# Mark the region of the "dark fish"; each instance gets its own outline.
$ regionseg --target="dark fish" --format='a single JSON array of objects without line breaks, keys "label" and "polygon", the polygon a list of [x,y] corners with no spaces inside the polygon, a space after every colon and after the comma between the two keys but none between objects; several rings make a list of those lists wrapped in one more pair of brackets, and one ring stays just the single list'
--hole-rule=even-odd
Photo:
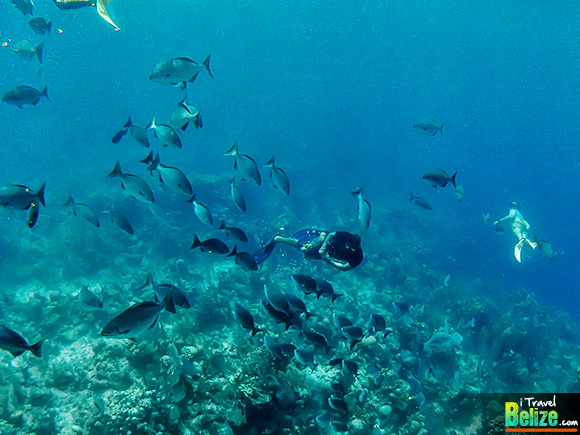
[{"label": "dark fish", "polygon": [[133,235],[134,233],[133,227],[125,215],[120,212],[113,209],[110,205],[105,212],[109,213],[112,221],[117,227],[128,234]]},{"label": "dark fish", "polygon": [[119,162],[117,160],[115,167],[108,176],[109,178],[118,177],[121,179],[121,185],[130,195],[139,200],[154,203],[155,201],[154,196],[152,191],[145,181],[139,176],[132,174],[126,174],[122,172]]},{"label": "dark fish", "polygon": [[333,313],[332,318],[333,324],[339,331],[344,327],[354,326],[351,320],[345,316],[339,315],[335,313]]},{"label": "dark fish", "polygon": [[299,313],[305,314],[305,320],[315,315],[313,313],[309,312],[306,307],[305,303],[298,297],[292,294],[288,293],[284,293],[284,295],[292,309]]},{"label": "dark fish", "polygon": [[452,334],[445,332],[439,331],[441,332],[435,332],[423,346],[423,350],[429,349],[433,349],[439,351],[444,351],[449,350],[458,345],[462,343],[463,338],[460,334],[456,332]]},{"label": "dark fish", "polygon": [[553,250],[551,243],[545,240],[534,238],[534,240],[537,244],[538,247],[540,251],[544,256],[550,260],[554,259],[556,255]]},{"label": "dark fish", "polygon": [[439,124],[438,122],[432,119],[423,119],[413,125],[413,128],[416,129],[423,134],[435,136],[439,131],[442,136],[443,132],[443,127],[444,123]]},{"label": "dark fish", "polygon": [[269,290],[265,284],[264,286],[264,294],[266,299],[271,306],[278,311],[286,314],[290,315],[290,309],[288,301],[284,295],[284,294],[276,290]]},{"label": "dark fish", "polygon": [[171,293],[168,293],[163,301],[160,303],[149,301],[143,302],[132,306],[115,317],[103,328],[101,335],[113,338],[126,338],[134,340],[138,336],[147,330],[153,328],[157,322],[160,315],[164,310],[174,313],[176,312]]},{"label": "dark fish", "polygon": [[68,199],[64,205],[67,206],[71,206],[73,210],[74,215],[83,219],[90,223],[96,227],[100,227],[100,223],[98,218],[96,214],[88,205],[81,203],[76,203],[71,195]]},{"label": "dark fish", "polygon": [[303,330],[302,333],[305,338],[311,343],[316,346],[324,347],[327,352],[330,350],[330,347],[327,340],[325,336],[315,331],[311,330]]},{"label": "dark fish", "polygon": [[316,293],[317,289],[316,280],[311,277],[306,275],[300,274],[295,274],[291,276],[297,283],[303,292],[307,295],[314,293]]},{"label": "dark fish", "polygon": [[195,200],[195,194],[186,202],[193,204],[194,208],[194,212],[195,214],[201,222],[211,227],[213,223],[213,218],[209,208],[205,205],[196,201]]},{"label": "dark fish", "polygon": [[211,238],[201,242],[197,235],[194,235],[194,239],[190,249],[191,250],[195,249],[199,247],[202,252],[213,254],[228,254],[230,251],[226,244],[219,240],[220,239]]},{"label": "dark fish", "polygon": [[234,203],[242,212],[246,212],[246,204],[245,199],[242,192],[235,184],[235,179],[230,180],[230,194],[232,199]]},{"label": "dark fish", "polygon": [[386,329],[386,322],[385,318],[381,315],[380,314],[372,313],[370,316],[370,324],[366,334],[364,335],[373,335],[377,333],[378,332],[385,331]]},{"label": "dark fish", "polygon": [[316,294],[317,292],[317,299],[320,299],[321,296],[330,297],[333,303],[339,297],[343,296],[343,294],[339,294],[334,291],[332,284],[325,280],[318,279],[314,281],[316,281],[317,287]]},{"label": "dark fish", "polygon": [[79,293],[79,299],[82,307],[90,309],[103,309],[103,303],[87,286],[83,285]]},{"label": "dark fish", "polygon": [[156,138],[162,142],[164,147],[169,146],[177,148],[182,148],[182,143],[175,129],[169,125],[165,124],[161,124],[157,125],[155,122],[155,117],[151,122],[145,129],[152,129]]},{"label": "dark fish", "polygon": [[346,432],[350,429],[349,428],[348,424],[341,421],[330,421],[330,425],[332,429],[336,432]]},{"label": "dark fish", "polygon": [[186,96],[177,106],[173,113],[171,117],[170,125],[177,130],[185,131],[189,125],[189,123],[193,123],[197,129],[202,128],[203,124],[202,120],[200,116],[200,110],[194,106],[186,103]]},{"label": "dark fish", "polygon": [[291,326],[295,326],[298,330],[302,330],[302,319],[298,316],[279,311],[275,308],[267,301],[263,299],[262,304],[266,312],[275,322],[280,324],[284,323],[287,331]]},{"label": "dark fish", "polygon": [[210,55],[208,55],[206,59],[200,64],[186,57],[180,57],[160,62],[155,65],[153,71],[149,77],[150,80],[158,83],[185,86],[187,82],[193,83],[201,71],[206,72],[209,76],[213,78],[210,68]]},{"label": "dark fish", "polygon": [[39,207],[36,203],[32,203],[29,208],[28,211],[27,225],[30,228],[34,227],[38,219],[39,215]]},{"label": "dark fish", "polygon": [[8,351],[15,357],[20,355],[29,349],[36,357],[41,357],[41,350],[44,340],[39,341],[33,345],[29,345],[25,339],[19,334],[3,325],[0,325],[0,348]]},{"label": "dark fish", "polygon": [[24,39],[13,45],[13,50],[17,56],[23,59],[27,60],[31,60],[36,56],[41,65],[43,62],[42,58],[43,52],[43,47],[44,43],[42,42],[34,46],[28,39]]},{"label": "dark fish", "polygon": [[331,396],[328,400],[329,407],[336,411],[337,411],[342,414],[346,414],[348,409],[347,402],[343,399],[335,396]]},{"label": "dark fish", "polygon": [[342,369],[346,372],[355,376],[358,374],[358,364],[354,361],[350,359],[343,359],[341,365]]},{"label": "dark fish", "polygon": [[238,145],[236,141],[231,148],[223,155],[226,156],[231,156],[235,158],[234,168],[237,169],[240,174],[244,180],[253,182],[260,187],[261,183],[261,176],[257,165],[254,159],[249,156],[242,154],[238,153]]},{"label": "dark fish", "polygon": [[176,192],[191,195],[192,193],[192,187],[186,175],[179,169],[175,167],[165,165],[160,162],[159,154],[158,153],[147,169],[149,172],[157,171],[160,182],[166,185]]},{"label": "dark fish", "polygon": [[146,133],[144,129],[132,123],[131,117],[129,117],[127,122],[125,123],[124,127],[139,144],[148,149],[150,146],[149,140]]},{"label": "dark fish", "polygon": [[30,27],[34,32],[36,34],[43,35],[51,32],[52,25],[51,20],[46,20],[42,17],[34,17],[29,20],[28,23]]},{"label": "dark fish", "polygon": [[238,252],[236,245],[228,255],[228,257],[233,256],[235,257],[235,263],[247,271],[258,271],[258,265],[255,260],[252,254],[245,252]]},{"label": "dark fish", "polygon": [[253,336],[259,332],[263,330],[256,327],[255,324],[254,319],[251,313],[242,305],[238,303],[235,303],[235,312],[237,317],[242,325],[243,328],[251,331]]},{"label": "dark fish", "polygon": [[360,225],[362,229],[368,229],[370,225],[371,215],[371,206],[369,202],[363,198],[363,188],[361,187],[350,193],[358,199],[358,220]]},{"label": "dark fish", "polygon": [[269,353],[276,357],[282,358],[283,357],[290,357],[294,355],[294,351],[296,350],[296,346],[289,343],[279,343],[273,339],[265,335],[264,340],[264,344]]},{"label": "dark fish", "polygon": [[0,188],[0,206],[8,207],[19,210],[28,210],[33,204],[37,205],[39,201],[45,207],[45,200],[44,195],[46,182],[45,181],[37,192],[33,192],[30,188],[22,185],[12,185]]},{"label": "dark fish", "polygon": [[350,349],[353,349],[354,346],[362,340],[364,336],[364,332],[362,328],[358,326],[347,326],[340,329],[340,331],[343,337],[350,341]]},{"label": "dark fish", "polygon": [[315,366],[314,357],[312,353],[309,349],[301,348],[296,348],[294,352],[294,356],[297,362],[303,366],[307,366],[314,370]]},{"label": "dark fish", "polygon": [[19,10],[25,15],[30,14],[28,15],[33,15],[33,3],[29,0],[10,0],[11,3]]},{"label": "dark fish", "polygon": [[273,156],[264,167],[270,169],[270,177],[275,187],[280,190],[287,195],[291,194],[290,193],[290,184],[289,179],[285,171],[275,165],[275,157]]},{"label": "dark fish", "polygon": [[172,284],[167,283],[159,284],[155,284],[153,278],[152,273],[149,273],[147,277],[146,282],[140,289],[142,290],[148,289],[153,291],[155,300],[157,302],[164,300],[168,294],[170,294],[174,304],[175,305],[188,310],[191,306],[189,301],[186,295],[179,288]]},{"label": "dark fish", "polygon": [[409,201],[411,201],[415,203],[418,207],[428,210],[432,210],[431,206],[426,200],[421,197],[414,196],[412,192],[411,191]]},{"label": "dark fish", "polygon": [[451,176],[445,171],[441,169],[436,169],[427,172],[421,178],[429,182],[432,186],[436,188],[438,187],[445,188],[450,181],[454,187],[457,187],[456,183],[456,179],[457,171]]},{"label": "dark fish", "polygon": [[231,227],[226,225],[222,219],[218,228],[219,229],[225,230],[227,236],[242,242],[246,242],[249,240],[248,239],[244,231],[239,228],[235,227]]},{"label": "dark fish", "polygon": [[39,91],[29,86],[21,85],[5,93],[1,98],[2,101],[10,104],[15,105],[19,108],[22,108],[22,106],[27,104],[36,106],[41,98],[44,97],[50,102],[47,91],[46,85],[43,90]]},{"label": "dark fish", "polygon": [[127,133],[127,129],[122,129],[114,135],[112,139],[112,143],[117,144],[121,141],[121,140]]}]

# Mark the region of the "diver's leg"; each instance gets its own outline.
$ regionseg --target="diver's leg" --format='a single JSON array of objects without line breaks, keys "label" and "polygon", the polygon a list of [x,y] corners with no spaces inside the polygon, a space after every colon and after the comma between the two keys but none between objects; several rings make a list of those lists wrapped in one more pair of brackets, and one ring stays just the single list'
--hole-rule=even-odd
[{"label": "diver's leg", "polygon": [[273,242],[286,244],[295,247],[299,246],[298,245],[298,241],[296,238],[277,236],[273,237]]}]

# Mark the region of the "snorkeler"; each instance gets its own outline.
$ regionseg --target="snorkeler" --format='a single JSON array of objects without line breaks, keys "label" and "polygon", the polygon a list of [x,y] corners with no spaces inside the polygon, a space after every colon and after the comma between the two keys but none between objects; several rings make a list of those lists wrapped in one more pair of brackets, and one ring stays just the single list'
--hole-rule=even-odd
[{"label": "snorkeler", "polygon": [[56,6],[61,10],[68,10],[77,9],[85,7],[96,7],[99,15],[107,22],[113,26],[115,30],[119,30],[119,28],[112,20],[108,14],[106,10],[106,6],[112,0],[53,0]]},{"label": "snorkeler", "polygon": [[498,225],[502,222],[508,220],[510,221],[510,227],[513,233],[518,239],[518,241],[514,249],[514,255],[518,262],[521,262],[521,250],[526,242],[532,249],[536,249],[537,243],[528,239],[528,234],[530,227],[529,223],[525,220],[519,210],[518,211],[519,205],[515,202],[511,202],[509,208],[509,213],[504,217],[494,222],[493,225]]},{"label": "snorkeler", "polygon": [[305,257],[311,259],[322,259],[338,269],[345,271],[356,267],[363,261],[363,252],[360,245],[361,239],[358,235],[343,231],[331,232],[314,229],[305,229],[298,232],[289,238],[276,235],[272,238],[268,244],[252,255],[258,265],[268,258],[277,243],[283,243],[297,248],[304,253]]}]

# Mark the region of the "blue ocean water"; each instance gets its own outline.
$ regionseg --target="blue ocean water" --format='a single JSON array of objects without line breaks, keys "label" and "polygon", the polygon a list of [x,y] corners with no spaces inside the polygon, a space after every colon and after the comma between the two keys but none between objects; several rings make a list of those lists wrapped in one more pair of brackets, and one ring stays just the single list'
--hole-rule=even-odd
[{"label": "blue ocean water", "polygon": [[[266,2],[227,0],[210,2],[113,0],[106,8],[121,30],[117,32],[90,8],[60,12],[50,0],[36,1],[34,14],[54,21],[51,35],[34,36],[21,12],[6,0],[0,6],[0,94],[22,83],[41,89],[47,84],[50,98],[33,107],[0,106],[3,127],[0,136],[1,185],[24,184],[34,189],[47,181],[47,202],[34,229],[26,228],[24,211],[2,213],[0,276],[5,283],[4,292],[17,301],[19,291],[48,296],[50,290],[72,295],[84,281],[101,282],[117,305],[110,315],[137,299],[122,294],[142,282],[149,271],[181,281],[205,303],[215,303],[217,311],[228,308],[236,294],[205,294],[223,278],[213,262],[188,251],[194,233],[216,236],[196,219],[184,198],[155,184],[138,161],[148,154],[128,137],[114,145],[110,140],[131,114],[134,123],[144,127],[155,117],[165,123],[183,96],[201,108],[204,128],[182,133],[183,149],[163,148],[150,133],[151,144],[166,164],[177,166],[190,176],[199,200],[229,222],[244,227],[251,236],[250,249],[256,249],[277,231],[288,235],[304,227],[341,228],[359,233],[353,189],[362,185],[373,212],[370,230],[361,232],[366,261],[349,275],[330,275],[356,295],[358,279],[384,283],[391,262],[401,260],[419,276],[408,289],[412,304],[430,309],[432,299],[422,301],[417,286],[436,293],[437,318],[443,319],[462,293],[441,294],[442,279],[450,273],[452,285],[490,299],[508,311],[530,292],[549,315],[569,317],[577,326],[580,313],[578,298],[578,173],[580,169],[580,133],[577,121],[580,53],[577,37],[579,23],[572,2],[476,1],[416,1]],[[231,158],[221,156],[235,141],[262,166],[272,155],[290,177],[292,192],[288,198],[272,188],[265,169],[261,188],[242,183],[249,210],[244,216],[230,204],[228,180],[234,175]],[[510,201],[517,201],[534,234],[551,242],[556,254],[553,262],[527,249],[520,264],[513,257],[514,237],[508,232],[497,235],[481,214],[490,213],[492,221],[507,214]],[[184,55],[200,62],[210,53],[213,79],[202,73],[187,91],[148,80],[156,62]],[[136,228],[136,237],[123,239],[111,225],[96,230],[72,216],[62,205],[70,194],[100,211],[109,203],[126,213]],[[256,302],[263,282],[277,282],[304,265],[300,254],[283,249],[272,256],[269,267],[250,278],[231,278],[237,283],[247,283]],[[124,170],[142,175],[153,188],[157,201],[151,206],[124,196],[117,180],[106,179],[118,159]],[[460,203],[449,187],[437,191],[420,178],[434,167],[457,173],[457,181],[466,191]],[[43,65],[16,57],[11,47],[22,38],[45,42]],[[424,117],[444,122],[443,134],[423,137],[411,126]],[[411,191],[432,203],[433,211],[421,210],[408,200]],[[96,340],[105,316],[92,327],[75,325],[75,329]],[[59,327],[47,317],[41,326],[46,338]],[[39,333],[29,318],[21,333]],[[3,314],[14,326],[15,318],[5,303]],[[375,309],[392,312],[390,301]],[[554,389],[569,386],[554,379]],[[58,346],[53,339],[50,348],[56,354]],[[405,286],[398,283],[398,291],[404,296]]]}]

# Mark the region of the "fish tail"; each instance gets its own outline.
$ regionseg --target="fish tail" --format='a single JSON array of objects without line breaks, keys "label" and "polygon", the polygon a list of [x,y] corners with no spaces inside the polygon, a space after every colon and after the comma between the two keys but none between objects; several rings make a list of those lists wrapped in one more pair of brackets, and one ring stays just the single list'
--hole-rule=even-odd
[{"label": "fish tail", "polygon": [[[146,169],[151,172],[157,169],[160,164],[160,158],[158,153],[153,160],[152,158],[152,160],[150,166]],[[152,154],[152,150],[150,154],[148,157],[149,158]]]},{"label": "fish tail", "polygon": [[254,326],[252,329],[252,335],[251,333],[252,338],[256,333],[263,331],[263,329],[259,328],[258,328]]},{"label": "fish tail", "polygon": [[139,161],[141,162],[139,163],[150,164],[154,161],[153,155],[153,151],[151,150],[147,157]]},{"label": "fish tail", "polygon": [[362,195],[363,190],[363,186],[359,187],[350,193],[356,197],[360,197],[358,196]]},{"label": "fish tail", "polygon": [[[223,220],[223,219],[220,220],[220,224],[218,228],[219,229],[226,229],[226,226],[224,221]],[[235,249],[235,246],[234,247]]]},{"label": "fish tail", "polygon": [[131,116],[129,116],[127,121],[124,125],[123,127],[125,128],[129,128],[133,126],[131,118]]},{"label": "fish tail", "polygon": [[201,246],[201,242],[197,235],[198,234],[194,234],[194,239],[192,244],[190,248],[190,250],[196,249],[197,247]]},{"label": "fish tail", "polygon": [[70,194],[67,200],[63,205],[66,206],[70,205],[74,207],[75,203],[73,198]]},{"label": "fish tail", "polygon": [[[230,257],[238,255],[237,249],[237,245],[234,245],[231,252],[226,256],[229,257]],[[221,226],[220,227],[220,229],[223,229]],[[223,226],[223,222],[222,220],[222,224]]]},{"label": "fish tail", "polygon": [[117,161],[115,166],[113,170],[109,173],[107,177],[110,178],[121,176],[123,175],[119,161]]},{"label": "fish tail", "polygon": [[442,123],[440,128],[439,130],[442,137],[443,135],[443,129],[444,123]]},{"label": "fish tail", "polygon": [[213,78],[213,75],[210,68],[210,60],[211,54],[206,57],[206,58],[202,63],[205,72],[212,78]]},{"label": "fish tail", "polygon": [[42,64],[43,62],[42,58],[43,54],[43,50],[44,42],[42,42],[38,44],[35,49],[36,55],[40,63]]},{"label": "fish tail", "polygon": [[451,181],[454,187],[457,188],[456,181],[456,179],[457,171],[456,171],[451,178]]},{"label": "fish tail", "polygon": [[28,350],[30,350],[35,356],[40,357],[42,356],[42,346],[45,341],[46,340],[42,340],[38,342],[29,347]]},{"label": "fish tail", "polygon": [[194,193],[191,198],[187,200],[188,203],[193,204],[195,202],[195,198],[196,196]]},{"label": "fish tail", "polygon": [[224,156],[231,156],[236,157],[238,154],[238,145],[237,140],[228,151],[224,153]]},{"label": "fish tail", "polygon": [[262,167],[269,168],[274,168],[275,166],[275,156],[271,156],[273,157]]},{"label": "fish tail", "polygon": [[45,202],[45,198],[44,196],[45,192],[46,180],[39,189],[37,193],[37,195],[40,201],[43,206],[46,206]]},{"label": "fish tail", "polygon": [[45,86],[41,93],[41,96],[43,96],[49,101],[51,101],[48,94],[47,90],[47,86]]},{"label": "fish tail", "polygon": [[165,310],[175,314],[177,312],[175,306],[173,298],[173,291],[168,291],[164,298],[162,302],[165,308]]},{"label": "fish tail", "polygon": [[410,196],[409,201],[413,201],[414,199],[414,197],[413,192],[410,192]]},{"label": "fish tail", "polygon": [[155,287],[155,282],[154,284],[153,276],[151,272],[149,272],[147,276],[145,286],[144,284],[143,288],[150,286]]},{"label": "fish tail", "polygon": [[52,22],[50,19],[47,24],[47,29],[48,33],[51,33],[52,23]]},{"label": "fish tail", "polygon": [[154,116],[152,120],[145,128],[145,130],[150,129],[155,129],[156,125],[155,124],[155,118]]}]

